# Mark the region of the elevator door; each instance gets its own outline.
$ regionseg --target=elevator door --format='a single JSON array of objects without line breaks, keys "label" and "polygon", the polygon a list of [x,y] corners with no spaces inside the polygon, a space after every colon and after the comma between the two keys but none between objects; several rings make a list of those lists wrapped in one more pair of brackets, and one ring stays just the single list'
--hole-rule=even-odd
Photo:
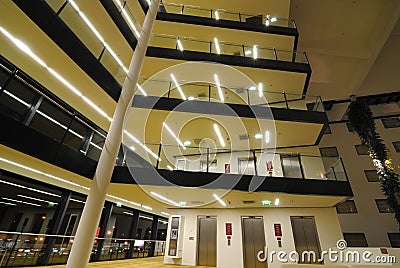
[{"label": "elevator door", "polygon": [[[321,263],[317,261],[320,258],[321,254],[320,246],[318,236],[314,219],[314,217],[291,217],[292,226],[295,244],[296,250],[299,254],[300,258],[298,263]],[[309,261],[307,255],[305,259],[301,258],[303,251],[311,251],[315,252],[315,261],[311,257]]]},{"label": "elevator door", "polygon": [[197,253],[198,261],[198,266],[209,266],[216,267],[217,243],[217,221],[216,217],[203,216],[199,216],[198,221],[198,255]]},{"label": "elevator door", "polygon": [[242,224],[243,240],[242,247],[243,245],[244,263],[244,268],[267,268],[267,262],[262,262],[258,261],[257,257],[258,251],[264,251],[265,245],[265,238],[263,222],[263,217],[242,217]]},{"label": "elevator door", "polygon": [[295,178],[302,178],[302,174],[300,164],[298,155],[281,155],[281,160],[283,172],[284,177]]}]

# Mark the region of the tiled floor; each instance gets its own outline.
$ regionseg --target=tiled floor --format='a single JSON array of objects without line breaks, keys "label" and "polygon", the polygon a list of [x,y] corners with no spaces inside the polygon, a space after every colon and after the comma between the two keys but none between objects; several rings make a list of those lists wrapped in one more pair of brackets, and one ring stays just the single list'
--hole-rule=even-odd
[{"label": "tiled floor", "polygon": [[[163,258],[165,257],[155,257],[151,258],[141,258],[125,260],[111,261],[105,261],[93,263],[89,263],[88,267],[90,268],[103,267],[103,268],[108,267],[131,268],[167,268],[174,268],[203,267],[205,268],[205,266],[187,266],[173,265],[169,265],[163,264]],[[46,266],[46,268],[58,268],[65,267],[65,265],[61,265],[57,266]]]}]

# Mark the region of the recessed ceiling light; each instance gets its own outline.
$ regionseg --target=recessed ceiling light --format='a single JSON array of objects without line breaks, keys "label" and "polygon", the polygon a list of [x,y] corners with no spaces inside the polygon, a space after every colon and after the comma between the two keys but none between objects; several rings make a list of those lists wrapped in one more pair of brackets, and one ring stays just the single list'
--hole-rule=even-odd
[{"label": "recessed ceiling light", "polygon": [[251,91],[255,91],[257,89],[256,86],[252,86],[248,89]]},{"label": "recessed ceiling light", "polygon": [[273,17],[269,20],[272,22],[276,22],[277,20],[277,18],[275,17]]},{"label": "recessed ceiling light", "polygon": [[182,89],[176,79],[174,75],[175,74],[171,74],[170,76],[179,92],[183,100],[186,100],[186,98],[185,94],[184,94]]},{"label": "recessed ceiling light", "polygon": [[150,192],[150,194],[154,195],[156,197],[169,203],[174,205],[175,206],[180,206],[180,203],[174,202],[176,201],[171,200],[164,196],[154,192]]},{"label": "recessed ceiling light", "polygon": [[161,214],[168,216],[171,214],[165,212],[161,212]]},{"label": "recessed ceiling light", "polygon": [[221,52],[218,40],[215,36],[214,38],[214,42],[216,49],[217,54],[221,54]]},{"label": "recessed ceiling light", "polygon": [[226,207],[226,203],[218,196],[219,195],[213,194],[213,196],[222,206]]},{"label": "recessed ceiling light", "polygon": [[256,59],[258,58],[258,47],[259,46],[255,45],[253,47],[253,58]]},{"label": "recessed ceiling light", "polygon": [[270,142],[270,131],[267,130],[265,133],[265,142],[268,143]]},{"label": "recessed ceiling light", "polygon": [[163,125],[171,135],[178,143],[181,146],[185,149],[186,149],[185,145],[182,142],[175,134],[168,125],[164,122],[163,121]]},{"label": "recessed ceiling light", "polygon": [[259,97],[262,97],[263,95],[263,85],[261,82],[259,83],[258,84]]},{"label": "recessed ceiling light", "polygon": [[167,165],[167,169],[171,171],[173,171],[173,168],[169,165]]},{"label": "recessed ceiling light", "polygon": [[245,55],[249,55],[253,53],[252,52],[251,50],[246,50],[245,53]]},{"label": "recessed ceiling light", "polygon": [[219,14],[217,10],[216,9],[214,13],[215,15],[215,19],[217,20],[221,19],[219,17]]},{"label": "recessed ceiling light", "polygon": [[190,146],[191,145],[191,141],[188,140],[183,143],[185,147],[186,146]]},{"label": "recessed ceiling light", "polygon": [[258,140],[258,139],[262,139],[263,135],[260,133],[258,133],[254,135],[254,138]]},{"label": "recessed ceiling light", "polygon": [[214,77],[215,83],[217,87],[219,95],[221,102],[224,102],[224,98],[222,90],[220,84],[219,78],[217,74],[214,74]]},{"label": "recessed ceiling light", "polygon": [[181,42],[179,38],[177,38],[177,44],[180,51],[184,51],[184,49]]},{"label": "recessed ceiling light", "polygon": [[274,203],[277,207],[279,205],[280,201],[280,199],[278,198],[276,198]]},{"label": "recessed ceiling light", "polygon": [[188,100],[194,100],[195,99],[194,96],[190,96],[189,95]]},{"label": "recessed ceiling light", "polygon": [[220,143],[222,147],[225,147],[225,143],[219,128],[217,124],[214,124],[214,129],[216,133]]}]

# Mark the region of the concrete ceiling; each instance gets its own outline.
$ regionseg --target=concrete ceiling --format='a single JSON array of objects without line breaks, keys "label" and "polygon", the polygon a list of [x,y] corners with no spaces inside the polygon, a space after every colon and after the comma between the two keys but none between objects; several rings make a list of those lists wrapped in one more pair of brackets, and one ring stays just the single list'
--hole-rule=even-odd
[{"label": "concrete ceiling", "polygon": [[398,80],[399,66],[396,61],[400,55],[395,49],[400,47],[399,26],[394,27],[400,16],[400,2],[396,0],[385,0],[381,1],[369,0],[327,0],[323,1],[315,0],[291,0],[290,17],[295,20],[299,31],[299,50],[306,50],[313,71],[308,93],[322,95],[323,99],[347,99],[351,94],[364,95],[391,91],[392,88],[398,91]]}]

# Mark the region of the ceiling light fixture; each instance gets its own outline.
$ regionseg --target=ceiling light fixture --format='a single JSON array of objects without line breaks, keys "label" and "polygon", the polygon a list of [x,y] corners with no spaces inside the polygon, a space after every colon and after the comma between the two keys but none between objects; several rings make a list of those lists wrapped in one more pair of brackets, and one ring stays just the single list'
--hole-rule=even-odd
[{"label": "ceiling light fixture", "polygon": [[217,10],[216,9],[214,13],[215,15],[215,19],[217,20],[221,19],[219,17],[219,14]]},{"label": "ceiling light fixture", "polygon": [[214,74],[214,78],[216,86],[217,86],[219,95],[221,102],[224,102],[224,98],[222,89],[220,83],[219,79],[217,74]]},{"label": "ceiling light fixture", "polygon": [[156,197],[169,203],[174,205],[175,206],[179,206],[179,203],[178,203],[167,198],[159,194],[154,192],[151,192],[149,193]]},{"label": "ceiling light fixture", "polygon": [[179,36],[177,39],[177,44],[180,51],[184,51],[184,49],[181,42]]},{"label": "ceiling light fixture", "polygon": [[220,130],[217,124],[214,124],[213,126],[216,133],[218,137],[220,143],[222,147],[225,147],[225,143]]},{"label": "ceiling light fixture", "polygon": [[256,86],[252,86],[248,89],[251,91],[255,91],[257,89]]},{"label": "ceiling light fixture", "polygon": [[118,0],[114,0],[120,8],[123,15],[131,28],[135,34],[137,39],[140,37],[140,34],[133,22],[129,16],[125,9],[126,5],[125,6]]},{"label": "ceiling light fixture", "polygon": [[254,135],[254,138],[258,140],[261,139],[262,139],[263,135],[260,133],[258,133]]},{"label": "ceiling light fixture", "polygon": [[16,204],[5,202],[1,202],[0,200],[0,204],[3,204],[12,206],[16,206]]},{"label": "ceiling light fixture", "polygon": [[221,52],[218,40],[215,36],[214,39],[213,38],[215,46],[217,54],[221,54]]},{"label": "ceiling light fixture", "polygon": [[9,198],[2,197],[2,199],[9,201],[10,201],[23,204],[32,205],[32,206],[41,207],[41,205],[33,203],[21,201],[22,200],[17,200]]},{"label": "ceiling light fixture", "polygon": [[190,96],[189,95],[188,100],[194,100],[195,99],[194,96]]},{"label": "ceiling light fixture", "polygon": [[27,199],[33,200],[46,203],[55,205],[56,204],[58,203],[54,202],[53,202],[41,199],[36,198],[23,195],[18,194],[17,196],[20,197]]},{"label": "ceiling light fixture", "polygon": [[259,83],[258,84],[259,97],[262,97],[263,95],[263,85],[261,82]]},{"label": "ceiling light fixture", "polygon": [[70,198],[72,199],[69,200],[74,202],[81,203],[86,203],[86,202],[79,200]]},{"label": "ceiling light fixture", "polygon": [[162,212],[160,213],[166,216],[169,216],[170,214],[165,212]]},{"label": "ceiling light fixture", "polygon": [[175,74],[171,74],[170,76],[179,92],[183,100],[186,100],[186,97],[182,90],[182,89],[178,83],[174,75]]},{"label": "ceiling light fixture", "polygon": [[277,20],[277,18],[275,17],[273,17],[269,20],[272,22],[276,22]]},{"label": "ceiling light fixture", "polygon": [[280,199],[278,198],[276,198],[274,203],[277,207],[280,203]]},{"label": "ceiling light fixture", "polygon": [[252,54],[252,51],[249,49],[245,51],[245,55],[249,55]]},{"label": "ceiling light fixture", "polygon": [[226,203],[218,196],[219,195],[213,194],[213,196],[222,206],[226,207]]},{"label": "ceiling light fixture", "polygon": [[175,134],[168,125],[164,122],[163,121],[163,125],[171,135],[178,143],[182,148],[183,146],[183,149],[186,149],[185,145],[182,142]]},{"label": "ceiling light fixture", "polygon": [[270,142],[270,131],[266,130],[268,131],[265,131],[265,142],[268,143]]},{"label": "ceiling light fixture", "polygon": [[253,58],[256,59],[258,58],[258,47],[259,46],[255,45],[253,47]]},{"label": "ceiling light fixture", "polygon": [[141,85],[137,84],[138,89],[141,91],[144,96],[147,96],[147,94]]},{"label": "ceiling light fixture", "polygon": [[186,146],[190,146],[191,145],[191,141],[188,140],[183,143],[185,147]]},{"label": "ceiling light fixture", "polygon": [[124,130],[124,133],[132,140],[136,143],[138,144],[147,152],[153,157],[158,160],[161,161],[161,157],[160,159],[157,154],[156,154],[150,149],[136,138],[135,136],[128,132],[129,131]]},{"label": "ceiling light fixture", "polygon": [[169,165],[167,165],[167,169],[171,171],[175,170]]}]

